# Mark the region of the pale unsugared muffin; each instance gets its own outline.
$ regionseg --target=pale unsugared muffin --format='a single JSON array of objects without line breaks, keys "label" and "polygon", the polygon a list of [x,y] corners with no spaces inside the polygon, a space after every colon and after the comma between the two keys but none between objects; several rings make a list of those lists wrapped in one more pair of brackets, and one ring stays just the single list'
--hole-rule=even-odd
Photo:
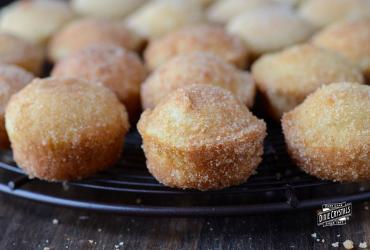
[{"label": "pale unsugared muffin", "polygon": [[203,18],[202,7],[199,2],[192,0],[153,0],[142,6],[128,17],[125,21],[129,28],[141,35],[148,38],[160,37],[161,36],[172,31],[191,24],[200,22]]},{"label": "pale unsugared muffin", "polygon": [[43,50],[38,46],[25,40],[11,34],[7,33],[0,33],[0,62],[7,64],[13,64],[18,66],[38,76],[41,72],[43,64],[44,54]]},{"label": "pale unsugared muffin", "polygon": [[128,117],[125,108],[111,91],[103,86],[72,78],[47,78],[45,79],[36,79],[11,98],[6,110],[6,127],[13,151],[15,161],[29,176],[51,181],[72,180],[90,176],[113,165],[118,159],[121,153],[124,137],[129,127]]},{"label": "pale unsugared muffin", "polygon": [[145,51],[144,57],[149,69],[152,70],[156,68],[178,54],[183,54],[200,51],[212,52],[230,63],[242,68],[246,66],[248,58],[248,52],[243,42],[239,37],[229,34],[220,26],[206,24],[187,27],[170,33],[164,37],[152,40]]},{"label": "pale unsugared muffin", "polygon": [[290,112],[284,114],[282,121],[283,130],[290,155],[301,168],[307,173],[323,179],[338,181],[366,181],[370,180],[370,86],[350,83],[336,83],[322,87],[312,94],[300,105]]},{"label": "pale unsugared muffin", "polygon": [[125,106],[131,118],[134,118],[140,110],[140,85],[144,80],[146,76],[146,70],[138,56],[134,53],[113,45],[92,45],[73,54],[56,64],[52,72],[52,76],[61,77],[72,77],[87,80],[91,83],[102,83],[116,94],[118,98]]},{"label": "pale unsugared muffin", "polygon": [[248,72],[239,70],[213,54],[205,52],[195,52],[177,56],[161,66],[150,75],[141,86],[141,96],[143,109],[154,108],[160,101],[177,88],[193,84],[208,84],[222,87],[230,91],[243,103],[249,107],[253,107],[255,92],[255,84],[252,78]]},{"label": "pale unsugared muffin", "polygon": [[51,35],[59,29],[66,23],[72,19],[74,15],[67,2],[55,0],[29,0],[27,1],[16,1],[1,10],[0,17],[0,30],[11,33],[35,43],[45,44]]},{"label": "pale unsugared muffin", "polygon": [[295,44],[303,42],[310,37],[314,30],[312,25],[297,15],[292,9],[281,6],[275,6],[273,7],[263,7],[250,11],[245,12],[237,16],[230,21],[227,26],[228,31],[241,37],[252,54],[257,57],[265,53],[274,52]]},{"label": "pale unsugared muffin", "polygon": [[79,14],[85,16],[90,16],[102,18],[114,18],[116,19],[121,18],[129,14],[147,1],[148,0],[88,0],[71,0],[71,5],[74,10]]},{"label": "pale unsugared muffin", "polygon": [[5,109],[11,96],[20,90],[33,80],[33,75],[30,73],[17,66],[4,64],[0,64],[0,148],[9,148],[9,141],[5,127]]},{"label": "pale unsugared muffin", "polygon": [[274,4],[274,0],[226,0],[228,1],[222,0],[216,0],[207,10],[207,17],[210,21],[218,23],[226,23],[236,16],[242,13],[242,12],[249,11],[262,6],[270,5]]},{"label": "pale unsugared muffin", "polygon": [[300,7],[298,11],[301,16],[308,21],[316,26],[321,28],[325,26],[341,20],[363,17],[370,17],[370,0],[306,0]]},{"label": "pale unsugared muffin", "polygon": [[131,50],[139,50],[143,44],[143,40],[140,36],[129,30],[127,28],[123,23],[117,21],[109,20],[87,18],[77,20],[70,23],[57,33],[53,37],[48,47],[48,56],[50,60],[55,62],[60,60],[68,55],[86,47],[90,45],[101,44],[112,44]]},{"label": "pale unsugared muffin", "polygon": [[262,160],[263,148],[263,140],[266,134],[266,126],[264,122],[258,119],[249,111],[247,107],[234,97],[232,93],[222,88],[209,85],[191,85],[175,91],[152,110],[145,110],[138,124],[138,129],[143,139],[143,147],[147,160],[147,167],[157,180],[168,186],[186,189],[190,188],[200,190],[219,189],[238,184],[246,181]]},{"label": "pale unsugared muffin", "polygon": [[338,54],[329,50],[306,44],[307,45],[298,45],[273,54],[266,54],[255,62],[252,67],[252,74],[256,82],[258,88],[262,94],[269,112],[275,119],[279,120],[282,114],[292,109],[303,101],[307,95],[311,93],[324,84],[329,84],[333,82],[344,81],[363,83],[364,81],[360,69]]},{"label": "pale unsugared muffin", "polygon": [[334,51],[342,55],[356,64],[361,68],[364,75],[368,83],[370,83],[370,18],[363,18],[365,19],[360,19],[336,23],[327,27],[313,37],[313,42],[315,45],[323,47]]}]

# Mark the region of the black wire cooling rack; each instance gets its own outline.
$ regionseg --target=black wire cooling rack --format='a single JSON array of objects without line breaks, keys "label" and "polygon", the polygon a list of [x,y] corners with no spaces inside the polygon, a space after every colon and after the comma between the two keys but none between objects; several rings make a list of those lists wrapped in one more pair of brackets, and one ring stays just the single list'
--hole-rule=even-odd
[{"label": "black wire cooling rack", "polygon": [[30,179],[17,167],[12,158],[11,151],[1,152],[0,157],[0,191],[16,196],[36,201],[63,206],[107,212],[139,215],[194,216],[240,215],[246,214],[294,210],[298,209],[319,207],[324,203],[365,200],[370,198],[370,183],[350,184],[342,184],[319,180],[304,173],[294,166],[286,152],[281,129],[277,126],[269,126],[269,134],[265,141],[265,149],[263,163],[257,168],[257,173],[242,185],[218,191],[211,191],[205,192],[180,190],[166,187],[157,182],[145,168],[145,158],[141,149],[141,139],[137,131],[131,131],[126,139],[124,153],[119,163],[114,167],[93,177],[82,181],[63,183],[49,183],[34,179]]}]

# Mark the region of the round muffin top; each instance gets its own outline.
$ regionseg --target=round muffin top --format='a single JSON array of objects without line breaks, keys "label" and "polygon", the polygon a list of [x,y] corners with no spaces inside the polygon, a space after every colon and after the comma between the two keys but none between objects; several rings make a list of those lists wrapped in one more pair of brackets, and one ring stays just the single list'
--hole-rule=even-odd
[{"label": "round muffin top", "polygon": [[142,101],[144,108],[153,108],[161,99],[174,90],[180,87],[193,84],[208,84],[218,86],[227,89],[233,93],[244,103],[249,107],[253,106],[255,91],[255,83],[248,72],[239,70],[212,53],[204,52],[194,52],[187,54],[183,54],[173,58],[152,73],[141,86]]},{"label": "round muffin top", "polygon": [[350,83],[336,83],[323,86],[315,92],[308,96],[303,103],[290,112],[284,114],[283,119],[284,130],[289,130],[289,136],[292,143],[298,145],[310,145],[310,147],[319,148],[323,147],[347,150],[358,147],[364,149],[367,147],[367,155],[357,157],[369,157],[370,149],[370,86]]},{"label": "round muffin top", "polygon": [[35,79],[28,85],[12,97],[6,109],[6,126],[9,136],[13,141],[17,140],[22,141],[26,140],[31,142],[56,145],[67,143],[78,144],[85,140],[94,143],[117,135],[117,131],[128,130],[129,125],[128,118],[125,108],[111,91],[105,87],[80,80],[71,78],[46,78],[44,79]]},{"label": "round muffin top", "polygon": [[4,116],[5,108],[11,96],[18,91],[27,85],[34,77],[32,74],[15,65],[0,64],[0,116]]},{"label": "round muffin top", "polygon": [[127,49],[134,50],[138,49],[142,45],[143,39],[133,32],[127,29],[123,23],[117,21],[89,18],[85,18],[83,19],[75,20],[66,26],[53,37],[50,43],[48,50],[49,58],[54,61],[57,61],[70,54],[90,45],[99,44],[113,44]]},{"label": "round muffin top", "polygon": [[173,32],[161,38],[151,41],[144,54],[148,67],[152,70],[167,61],[171,58],[179,54],[183,54],[198,51],[206,51],[211,52],[219,56],[228,62],[233,64],[241,68],[245,67],[247,61],[248,53],[246,48],[241,39],[233,35],[228,34],[223,27],[209,24],[200,25],[187,27]]},{"label": "round muffin top", "polygon": [[143,137],[148,136],[177,148],[183,148],[212,145],[224,144],[242,137],[251,136],[251,137],[265,133],[265,123],[257,118],[250,112],[246,106],[236,99],[232,93],[220,87],[198,84],[180,88],[173,92],[167,99],[160,102],[154,110],[145,110],[138,124],[138,128]]},{"label": "round muffin top", "polygon": [[317,34],[313,38],[313,42],[315,45],[330,49],[341,54],[355,63],[370,77],[370,18],[363,18],[354,20],[339,22],[329,26]]},{"label": "round muffin top", "polygon": [[329,84],[333,82],[339,82],[346,81],[363,83],[364,80],[361,72],[358,68],[343,57],[332,51],[314,46],[314,45],[305,44],[291,47],[279,52],[272,54],[266,54],[256,61],[252,68],[253,76],[258,84],[264,91],[282,93],[288,95],[292,94],[299,99],[303,100],[307,95],[315,90],[323,84]]},{"label": "round muffin top", "polygon": [[58,29],[64,24],[72,19],[74,15],[72,11],[69,7],[68,3],[62,1],[52,0],[31,0],[27,1],[16,1],[1,10],[0,26],[1,30],[18,35],[32,42],[39,43],[44,43],[48,39],[50,35]]},{"label": "round muffin top", "polygon": [[193,23],[197,23],[203,19],[202,10],[200,3],[194,0],[154,0],[147,3],[139,8],[126,19],[126,23],[130,29],[145,37],[150,38],[159,37],[169,32]]},{"label": "round muffin top", "polygon": [[273,52],[294,44],[302,42],[309,38],[314,30],[312,25],[300,17],[290,8],[283,6],[268,6],[266,7],[261,7],[252,11],[244,12],[234,18],[228,23],[227,28],[229,32],[240,36],[254,55],[257,56],[264,53]]},{"label": "round muffin top", "polygon": [[370,16],[370,0],[305,0],[299,8],[298,12],[303,18],[307,20],[311,23],[318,27],[323,27],[338,21],[355,18]]}]

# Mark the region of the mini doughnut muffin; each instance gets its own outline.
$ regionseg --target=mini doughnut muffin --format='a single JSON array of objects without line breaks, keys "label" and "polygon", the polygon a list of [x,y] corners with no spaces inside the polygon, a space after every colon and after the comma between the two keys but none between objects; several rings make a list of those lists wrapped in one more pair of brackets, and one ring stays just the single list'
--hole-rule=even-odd
[{"label": "mini doughnut muffin", "polygon": [[199,22],[203,19],[202,12],[202,7],[199,2],[192,0],[153,0],[144,5],[129,16],[126,21],[129,28],[143,36],[149,38],[159,37],[169,32],[190,24]]},{"label": "mini doughnut muffin", "polygon": [[200,25],[188,27],[170,33],[162,38],[156,39],[150,42],[148,47],[145,52],[145,60],[150,70],[154,69],[176,55],[198,51],[209,51],[219,56],[228,62],[233,64],[241,68],[245,67],[247,63],[248,52],[244,44],[240,38],[236,36],[228,34],[221,26],[206,24],[203,25]]},{"label": "mini doughnut muffin", "polygon": [[9,147],[9,140],[6,132],[5,125],[5,109],[11,96],[20,90],[28,84],[33,79],[33,75],[19,67],[14,65],[0,64],[0,148],[4,149]]},{"label": "mini doughnut muffin", "polygon": [[92,16],[102,18],[121,18],[129,14],[145,2],[147,0],[103,0],[105,1],[99,0],[71,0],[71,4],[73,9],[79,14],[85,16]]},{"label": "mini doughnut muffin", "polygon": [[263,141],[266,134],[266,126],[264,122],[256,118],[231,92],[219,87],[200,84],[179,88],[152,110],[145,110],[138,124],[138,129],[143,139],[143,147],[147,160],[147,167],[158,181],[168,186],[186,189],[190,188],[200,190],[219,189],[238,184],[246,181],[261,161],[263,152]]},{"label": "mini doughnut muffin", "polygon": [[17,1],[13,3],[1,10],[0,21],[0,30],[12,33],[32,42],[44,44],[50,36],[60,28],[67,22],[71,20],[74,16],[67,2],[55,0],[29,0],[25,1]]},{"label": "mini doughnut muffin", "polygon": [[290,112],[284,114],[282,121],[283,130],[290,155],[304,171],[319,178],[337,181],[355,181],[370,180],[370,86],[357,84],[343,83],[336,83],[322,87],[312,94],[300,105]]},{"label": "mini doughnut muffin", "polygon": [[303,42],[309,38],[313,31],[313,26],[301,18],[291,9],[283,6],[275,6],[273,7],[263,7],[250,11],[245,12],[234,18],[228,23],[227,27],[228,31],[241,37],[254,56],[257,57],[264,53],[273,52],[297,43]]},{"label": "mini doughnut muffin", "polygon": [[124,24],[117,21],[98,19],[86,18],[84,19],[80,19],[72,22],[57,33],[52,39],[48,48],[48,55],[50,60],[55,62],[76,51],[93,44],[113,44],[131,50],[137,50],[143,45],[143,39],[139,36],[126,28]]},{"label": "mini doughnut muffin", "polygon": [[6,128],[10,139],[15,161],[29,176],[51,181],[61,181],[78,179],[92,175],[113,165],[120,156],[124,137],[129,128],[128,118],[125,108],[111,91],[103,86],[72,78],[47,78],[45,79],[36,79],[12,97],[6,109]]},{"label": "mini doughnut muffin", "polygon": [[0,33],[0,63],[13,64],[18,66],[36,75],[40,74],[42,69],[44,54],[41,47],[27,41],[11,34],[5,33]]},{"label": "mini doughnut muffin", "polygon": [[292,109],[303,101],[307,95],[313,92],[322,85],[340,81],[349,81],[363,83],[363,77],[360,70],[341,56],[334,52],[311,45],[297,45],[277,53],[264,55],[253,64],[252,69],[252,73],[258,87],[264,98],[271,115],[278,120],[283,113]]},{"label": "mini doughnut muffin", "polygon": [[321,28],[334,22],[350,18],[354,18],[363,17],[367,16],[370,17],[370,0],[311,0],[307,0],[300,6],[299,10],[299,14],[304,18],[316,26]]},{"label": "mini doughnut muffin", "polygon": [[328,27],[315,35],[313,39],[313,43],[317,45],[334,51],[344,56],[356,64],[361,68],[364,75],[368,83],[370,83],[370,18],[361,19],[336,23]]},{"label": "mini doughnut muffin", "polygon": [[193,84],[208,84],[222,87],[230,91],[243,103],[249,107],[253,106],[255,91],[255,84],[249,73],[239,70],[213,54],[205,52],[195,52],[187,54],[179,55],[161,66],[149,76],[141,86],[142,107],[146,109],[155,107],[160,101],[177,88]]},{"label": "mini doughnut muffin", "polygon": [[236,16],[242,13],[242,12],[249,11],[262,6],[274,4],[274,0],[226,0],[228,1],[222,0],[217,0],[208,8],[207,13],[207,17],[210,21],[218,23],[226,23]]},{"label": "mini doughnut muffin", "polygon": [[134,118],[140,109],[140,85],[144,80],[146,76],[146,70],[139,58],[136,54],[114,45],[91,45],[67,57],[56,64],[52,72],[52,76],[59,77],[73,77],[86,80],[92,83],[102,83],[116,94],[118,98],[125,106],[131,118]]}]

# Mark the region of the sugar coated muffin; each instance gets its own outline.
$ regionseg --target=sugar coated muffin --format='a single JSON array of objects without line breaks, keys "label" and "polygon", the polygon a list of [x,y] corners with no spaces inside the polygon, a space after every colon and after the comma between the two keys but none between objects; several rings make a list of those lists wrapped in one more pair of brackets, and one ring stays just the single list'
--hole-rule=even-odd
[{"label": "sugar coated muffin", "polygon": [[78,179],[92,175],[113,165],[118,159],[121,153],[124,137],[129,128],[128,117],[125,108],[111,91],[103,86],[72,78],[48,78],[44,79],[36,79],[12,97],[6,109],[6,129],[10,139],[15,161],[29,176],[51,181],[61,181]]}]

